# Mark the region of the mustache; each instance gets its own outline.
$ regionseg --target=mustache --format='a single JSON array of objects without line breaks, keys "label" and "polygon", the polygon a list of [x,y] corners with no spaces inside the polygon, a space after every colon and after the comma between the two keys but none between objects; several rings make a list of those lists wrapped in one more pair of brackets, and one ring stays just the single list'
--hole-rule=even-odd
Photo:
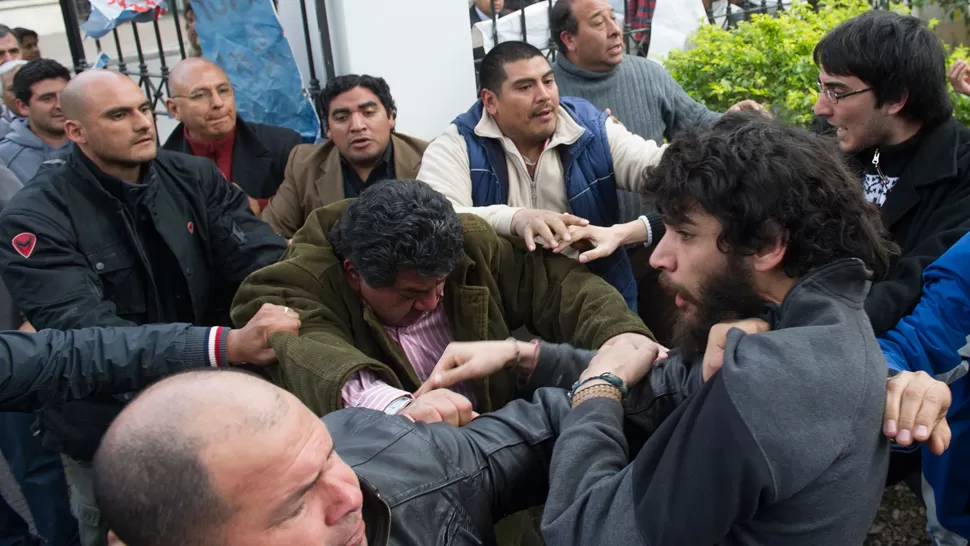
[{"label": "mustache", "polygon": [[658,282],[661,288],[671,295],[678,294],[685,301],[691,304],[697,305],[699,303],[692,293],[679,285],[670,280],[669,275],[666,271],[662,271],[659,275]]},{"label": "mustache", "polygon": [[554,110],[552,103],[548,102],[533,109],[529,113],[529,117],[534,117],[544,110]]}]

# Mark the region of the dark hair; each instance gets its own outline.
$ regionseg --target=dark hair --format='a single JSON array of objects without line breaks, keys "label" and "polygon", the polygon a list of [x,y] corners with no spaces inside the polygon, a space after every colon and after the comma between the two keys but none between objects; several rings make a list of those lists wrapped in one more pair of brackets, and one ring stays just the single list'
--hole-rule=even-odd
[{"label": "dark hair", "polygon": [[481,61],[479,70],[480,90],[488,89],[499,96],[503,84],[506,79],[505,65],[522,60],[528,60],[538,57],[543,57],[542,52],[534,46],[525,42],[517,41],[500,42],[487,53]]},{"label": "dark hair", "polygon": [[450,274],[463,254],[463,234],[460,220],[451,203],[442,195],[423,182],[412,180],[388,180],[367,188],[358,198],[349,204],[339,221],[329,232],[329,239],[339,257],[349,260],[369,285],[375,287],[385,287],[393,285],[398,272],[403,269],[412,269],[425,278],[440,277]]},{"label": "dark hair", "polygon": [[32,30],[21,27],[17,27],[12,30],[20,43],[24,38],[29,37],[34,37],[35,39],[39,39],[38,33]]},{"label": "dark hair", "polygon": [[698,206],[719,221],[722,230],[718,238],[718,248],[723,252],[750,255],[770,244],[780,235],[787,248],[781,266],[786,274],[794,278],[803,276],[810,270],[842,258],[859,257],[879,279],[888,271],[891,257],[898,250],[881,222],[877,208],[863,199],[862,185],[845,166],[843,156],[832,139],[745,114],[734,114],[725,116],[709,131],[681,135],[671,143],[656,166],[647,170],[645,192],[654,199],[666,223],[683,223],[693,208]]},{"label": "dark hair", "polygon": [[908,97],[900,115],[930,126],[943,122],[951,116],[953,108],[948,95],[946,73],[946,56],[939,38],[919,19],[882,10],[872,10],[843,23],[828,33],[815,47],[813,57],[815,64],[832,75],[857,77],[872,88],[878,105]]},{"label": "dark hair", "polygon": [[22,66],[13,78],[13,91],[16,98],[25,104],[29,104],[32,97],[32,86],[37,83],[49,79],[63,79],[69,81],[71,77],[69,70],[58,62],[51,59],[36,59]]},{"label": "dark hair", "polygon": [[338,96],[357,87],[366,88],[376,95],[385,109],[389,118],[394,118],[396,114],[396,106],[387,83],[383,78],[367,75],[347,74],[330,79],[319,95],[319,107],[322,119],[323,131],[326,132],[331,102]]},{"label": "dark hair", "polygon": [[[0,25],[0,38],[4,38],[5,37],[9,34],[13,34],[16,39],[17,37],[13,30],[9,27],[5,25],[1,24]],[[19,43],[19,38],[18,41]]]},{"label": "dark hair", "polygon": [[214,490],[209,473],[199,455],[203,447],[176,430],[167,431],[155,428],[126,434],[123,441],[105,439],[93,460],[95,499],[105,523],[126,544],[133,546],[202,546],[219,542],[214,537],[231,517],[234,509]]},{"label": "dark hair", "polygon": [[572,35],[578,33],[578,21],[572,11],[572,0],[557,0],[550,11],[550,31],[553,38],[558,49],[562,54],[566,54],[567,48],[561,38],[561,33],[566,32]]}]

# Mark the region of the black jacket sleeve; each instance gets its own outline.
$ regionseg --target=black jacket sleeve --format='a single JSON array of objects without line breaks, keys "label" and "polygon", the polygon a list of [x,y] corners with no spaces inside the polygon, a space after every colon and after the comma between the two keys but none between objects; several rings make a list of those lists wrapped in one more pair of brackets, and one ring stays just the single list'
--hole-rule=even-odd
[{"label": "black jacket sleeve", "polygon": [[967,185],[933,216],[941,219],[925,235],[921,236],[921,242],[908,252],[901,256],[889,274],[884,280],[874,283],[865,302],[865,307],[874,331],[877,336],[891,329],[919,303],[923,287],[922,276],[923,270],[935,261],[961,238],[970,228],[970,221],[962,220],[970,217],[970,180]]},{"label": "black jacket sleeve", "polygon": [[622,426],[623,413],[619,403],[606,399],[594,399],[582,403],[564,420],[552,461],[549,479],[551,483],[542,523],[543,534],[548,543],[563,545],[606,544],[715,544],[722,540],[733,522],[746,520],[753,516],[761,499],[771,499],[772,492],[764,485],[772,483],[769,468],[754,438],[735,407],[720,376],[716,376],[697,392],[689,404],[682,404],[631,464],[627,464],[629,453]]},{"label": "black jacket sleeve", "polygon": [[[135,326],[117,315],[115,304],[104,300],[102,283],[85,256],[78,249],[68,217],[55,209],[46,210],[40,207],[49,205],[37,189],[28,187],[15,197],[0,216],[0,272],[16,306],[36,329],[54,328],[64,330],[92,326]],[[17,251],[15,237],[28,244],[33,237],[32,251],[25,256]]]},{"label": "black jacket sleeve", "polygon": [[212,227],[211,244],[214,256],[214,263],[219,267],[223,280],[232,285],[238,285],[251,273],[277,261],[286,248],[286,241],[253,214],[249,208],[248,199],[244,192],[225,180],[214,164],[208,161],[205,167],[207,171],[203,176],[206,183],[206,205],[209,223]]},{"label": "black jacket sleeve", "polygon": [[35,412],[63,403],[99,394],[117,394],[141,390],[152,382],[178,371],[209,366],[206,342],[211,329],[183,324],[169,324],[132,328],[88,328],[70,331],[44,330],[36,333],[0,332],[0,411]]}]

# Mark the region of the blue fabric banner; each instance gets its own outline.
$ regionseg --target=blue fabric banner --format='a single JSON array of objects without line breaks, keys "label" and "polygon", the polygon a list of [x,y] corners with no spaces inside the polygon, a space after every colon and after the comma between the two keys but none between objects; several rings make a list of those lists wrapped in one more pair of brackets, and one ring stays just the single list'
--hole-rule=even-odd
[{"label": "blue fabric banner", "polygon": [[204,57],[219,65],[227,74],[234,87],[238,114],[247,121],[282,126],[299,132],[306,142],[313,142],[319,131],[319,122],[314,108],[303,88],[303,82],[291,49],[284,35],[271,0],[190,0],[196,19],[195,24]]}]

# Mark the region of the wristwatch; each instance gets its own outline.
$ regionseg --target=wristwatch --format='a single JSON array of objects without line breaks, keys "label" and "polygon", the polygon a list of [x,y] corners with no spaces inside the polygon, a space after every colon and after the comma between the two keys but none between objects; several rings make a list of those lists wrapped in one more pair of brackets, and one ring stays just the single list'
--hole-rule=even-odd
[{"label": "wristwatch", "polygon": [[392,401],[384,410],[385,413],[389,415],[396,415],[409,405],[414,399],[414,398],[409,395],[405,396],[402,396]]}]

